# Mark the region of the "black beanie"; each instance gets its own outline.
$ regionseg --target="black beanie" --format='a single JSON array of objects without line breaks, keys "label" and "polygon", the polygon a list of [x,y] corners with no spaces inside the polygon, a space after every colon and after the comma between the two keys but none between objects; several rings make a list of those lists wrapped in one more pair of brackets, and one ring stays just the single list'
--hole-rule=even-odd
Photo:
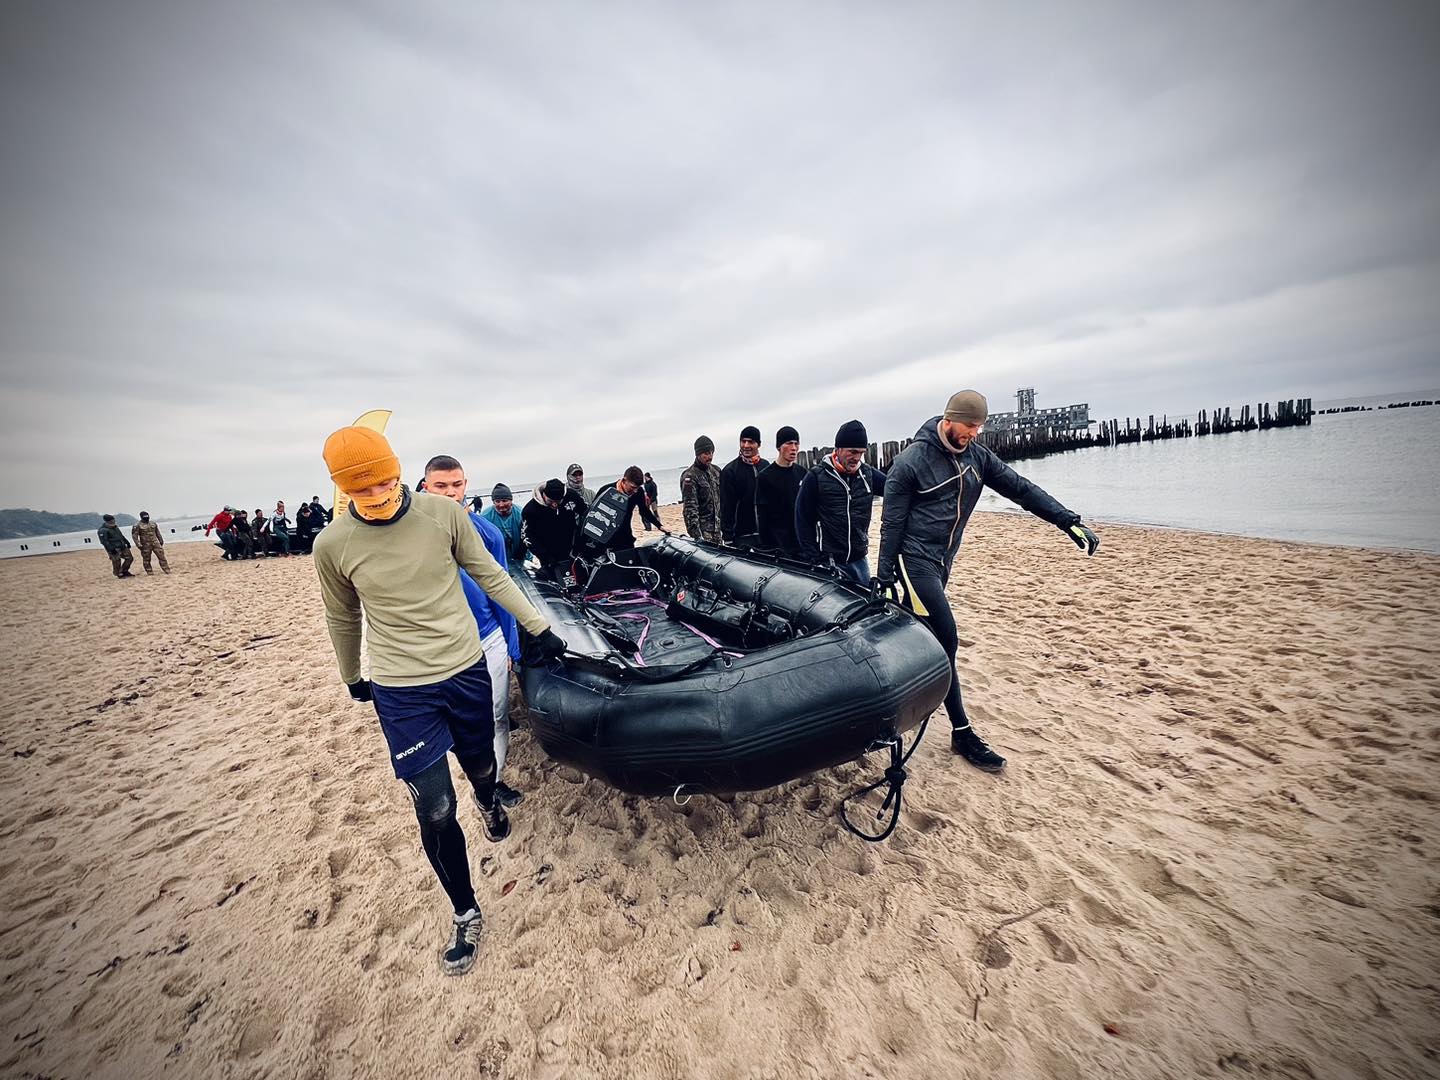
[{"label": "black beanie", "polygon": [[867,433],[862,423],[857,420],[851,420],[842,425],[837,432],[834,445],[838,449],[868,448]]},{"label": "black beanie", "polygon": [[543,488],[543,493],[546,497],[558,502],[565,496],[565,485],[557,478],[552,478],[546,482]]},{"label": "black beanie", "polygon": [[775,444],[777,449],[789,441],[799,441],[798,431],[795,428],[787,425],[782,427],[777,431]]},{"label": "black beanie", "polygon": [[758,444],[761,440],[761,434],[759,428],[753,425],[747,425],[742,430],[739,435],[740,440],[752,440]]},{"label": "black beanie", "polygon": [[513,500],[513,495],[508,486],[502,483],[497,483],[492,490],[491,494],[492,502],[499,500]]},{"label": "black beanie", "polygon": [[695,440],[694,449],[697,456],[701,454],[714,451],[715,447],[712,439],[705,435],[701,435]]}]

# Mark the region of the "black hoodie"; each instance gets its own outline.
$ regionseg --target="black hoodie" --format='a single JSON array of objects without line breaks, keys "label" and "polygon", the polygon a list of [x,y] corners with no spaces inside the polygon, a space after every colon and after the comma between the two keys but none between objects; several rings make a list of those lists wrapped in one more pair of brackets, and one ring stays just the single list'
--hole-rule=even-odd
[{"label": "black hoodie", "polygon": [[1082,518],[1006,465],[992,450],[973,439],[963,451],[956,451],[939,437],[939,415],[922,425],[911,444],[897,456],[887,473],[876,577],[894,577],[897,555],[928,561],[947,579],[967,522],[985,486],[1064,531]]}]

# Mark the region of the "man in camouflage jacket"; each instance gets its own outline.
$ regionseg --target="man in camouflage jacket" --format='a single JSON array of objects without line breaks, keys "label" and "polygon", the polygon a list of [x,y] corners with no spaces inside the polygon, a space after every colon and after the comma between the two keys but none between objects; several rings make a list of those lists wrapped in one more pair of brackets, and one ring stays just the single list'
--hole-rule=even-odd
[{"label": "man in camouflage jacket", "polygon": [[719,545],[721,541],[720,516],[720,484],[721,470],[713,464],[714,443],[708,436],[702,435],[696,439],[694,446],[696,455],[694,463],[682,473],[680,481],[686,530],[691,537]]},{"label": "man in camouflage jacket", "polygon": [[141,511],[139,522],[132,526],[131,535],[135,545],[140,550],[143,564],[146,574],[152,574],[151,558],[153,553],[158,560],[162,571],[168,575],[170,571],[164,550],[163,536],[157,525],[151,521],[148,512]]},{"label": "man in camouflage jacket", "polygon": [[135,576],[130,572],[130,566],[134,563],[130,544],[117,524],[113,514],[104,514],[102,525],[97,531],[100,542],[109,556],[114,574],[118,578]]}]

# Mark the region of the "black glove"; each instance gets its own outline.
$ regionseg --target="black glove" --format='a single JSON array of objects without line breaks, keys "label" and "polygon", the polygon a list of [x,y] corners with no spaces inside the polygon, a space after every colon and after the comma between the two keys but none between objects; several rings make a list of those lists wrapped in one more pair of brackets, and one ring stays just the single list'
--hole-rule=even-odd
[{"label": "black glove", "polygon": [[1092,530],[1077,521],[1066,530],[1066,535],[1088,556],[1092,556],[1099,546],[1100,540]]},{"label": "black glove", "polygon": [[354,700],[361,702],[371,702],[373,698],[372,686],[370,680],[362,678],[356,682],[347,684],[347,689]]},{"label": "black glove", "polygon": [[565,652],[567,647],[566,642],[552,630],[548,628],[537,638],[537,645],[543,657],[548,660],[559,659]]},{"label": "black glove", "polygon": [[872,592],[875,596],[889,600],[893,602],[898,602],[898,591],[893,573],[882,572],[877,574],[872,580]]}]

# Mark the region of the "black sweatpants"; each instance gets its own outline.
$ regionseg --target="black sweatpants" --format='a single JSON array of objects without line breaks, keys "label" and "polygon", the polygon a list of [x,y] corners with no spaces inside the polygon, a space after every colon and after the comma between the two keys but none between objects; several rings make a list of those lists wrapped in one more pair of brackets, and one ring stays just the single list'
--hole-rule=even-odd
[{"label": "black sweatpants", "polygon": [[955,664],[958,642],[957,627],[945,591],[945,582],[940,567],[928,560],[901,556],[901,564],[917,599],[929,613],[921,619],[936,637],[949,658],[952,678],[944,703],[952,728],[966,728],[970,723],[964,709],[961,691]]}]

